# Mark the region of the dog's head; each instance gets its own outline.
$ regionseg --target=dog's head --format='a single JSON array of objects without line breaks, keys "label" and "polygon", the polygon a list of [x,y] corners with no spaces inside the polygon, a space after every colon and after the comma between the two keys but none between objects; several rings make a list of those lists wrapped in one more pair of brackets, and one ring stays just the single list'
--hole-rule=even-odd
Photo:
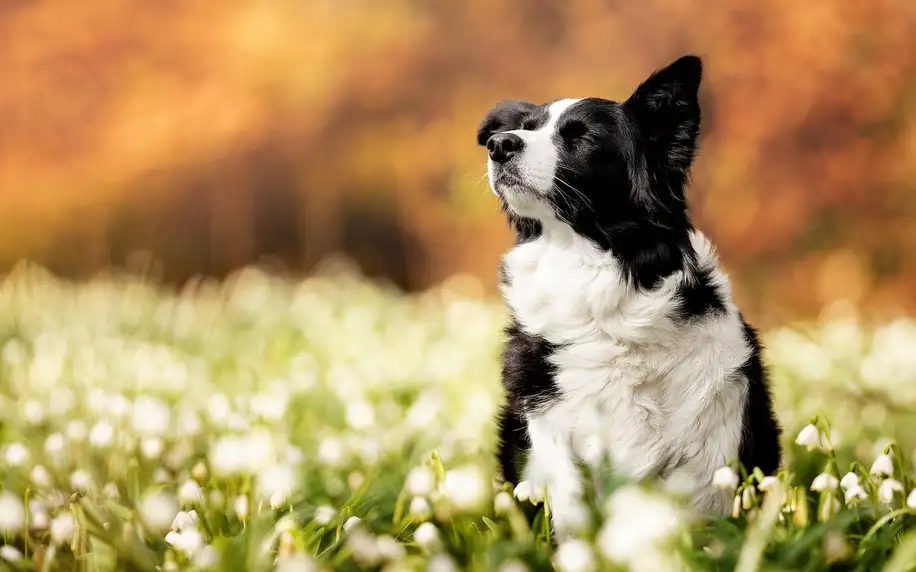
[{"label": "dog's head", "polygon": [[491,186],[517,228],[533,221],[544,223],[557,221],[570,225],[579,233],[605,235],[616,227],[643,224],[664,228],[687,225],[684,188],[694,155],[700,120],[698,93],[702,72],[701,60],[694,56],[684,56],[665,68],[654,72],[624,103],[599,98],[563,99],[540,105],[519,101],[505,101],[498,104],[486,116],[478,129],[478,144],[488,147],[488,171]]}]

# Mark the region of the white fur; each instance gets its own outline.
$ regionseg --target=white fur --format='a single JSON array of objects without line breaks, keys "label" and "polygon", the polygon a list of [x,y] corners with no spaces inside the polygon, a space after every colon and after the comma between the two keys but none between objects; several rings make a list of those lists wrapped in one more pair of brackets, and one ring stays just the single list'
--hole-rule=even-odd
[{"label": "white fur", "polygon": [[[526,198],[508,204],[520,214],[540,219],[544,231],[537,239],[514,247],[503,257],[508,280],[501,293],[523,329],[562,347],[552,356],[561,397],[527,417],[532,448],[523,478],[547,489],[557,534],[564,537],[575,531],[584,513],[578,500],[583,488],[574,460],[581,459],[597,469],[598,453],[606,454],[616,472],[640,480],[678,465],[678,487],[683,489],[686,477],[695,508],[708,512],[725,513],[730,505],[730,494],[712,487],[713,472],[738,456],[747,384],[738,371],[751,352],[725,276],[719,269],[713,246],[700,232],[693,232],[691,240],[700,268],[709,268],[727,312],[691,322],[675,321],[678,285],[694,280],[695,271],[676,272],[650,291],[638,290],[626,278],[612,254],[604,252],[556,219],[547,203],[534,195],[518,193]],[[526,131],[525,165],[544,160],[547,165],[525,180],[544,190],[544,178],[556,169],[556,160],[541,147],[543,133]],[[551,129],[562,109],[551,107],[551,120],[543,130]]]},{"label": "white fur", "polygon": [[[538,200],[538,196],[544,196],[552,192],[559,156],[553,138],[557,122],[562,114],[581,99],[564,99],[553,102],[549,107],[549,118],[545,125],[536,130],[515,130],[506,132],[518,135],[524,142],[524,147],[518,158],[513,160],[526,189],[519,189],[508,186],[500,188],[509,207],[519,215],[534,218],[550,216],[543,201]],[[488,161],[488,173],[491,184],[494,179],[494,161]]]}]

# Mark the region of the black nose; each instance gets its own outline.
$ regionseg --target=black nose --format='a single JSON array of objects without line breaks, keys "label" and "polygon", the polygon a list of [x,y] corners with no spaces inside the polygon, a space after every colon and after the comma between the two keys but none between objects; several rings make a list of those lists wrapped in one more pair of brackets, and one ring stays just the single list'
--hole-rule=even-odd
[{"label": "black nose", "polygon": [[523,140],[518,135],[511,133],[497,133],[489,138],[486,145],[489,152],[489,157],[494,161],[498,163],[505,163],[514,155],[522,150],[523,146]]}]

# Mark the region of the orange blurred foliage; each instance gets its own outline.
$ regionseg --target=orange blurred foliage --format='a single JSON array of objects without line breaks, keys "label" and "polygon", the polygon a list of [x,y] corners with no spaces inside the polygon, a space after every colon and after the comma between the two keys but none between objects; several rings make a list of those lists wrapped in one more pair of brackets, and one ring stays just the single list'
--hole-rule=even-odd
[{"label": "orange blurred foliage", "polygon": [[511,239],[485,183],[485,154],[474,143],[475,126],[493,102],[515,96],[539,102],[572,95],[623,98],[652,70],[685,51],[705,57],[704,131],[691,194],[697,224],[714,238],[736,283],[737,298],[759,322],[809,315],[833,300],[848,299],[874,311],[916,311],[916,225],[916,5],[908,0],[838,2],[645,0],[639,3],[595,0],[484,1],[385,0],[162,1],[158,2],[13,0],[0,4],[1,70],[0,103],[0,268],[28,257],[64,274],[83,277],[108,265],[123,265],[133,251],[148,250],[163,262],[166,280],[179,281],[200,272],[219,276],[268,255],[295,270],[306,270],[330,252],[347,251],[372,275],[383,275],[408,288],[423,288],[455,272],[471,272],[493,286],[498,256]]}]

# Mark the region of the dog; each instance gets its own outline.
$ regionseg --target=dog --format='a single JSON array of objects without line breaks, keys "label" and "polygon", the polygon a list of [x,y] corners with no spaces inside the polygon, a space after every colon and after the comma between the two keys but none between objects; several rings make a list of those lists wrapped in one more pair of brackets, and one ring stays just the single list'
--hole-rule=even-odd
[{"label": "dog", "polygon": [[652,73],[623,103],[599,98],[561,99],[541,105],[519,100],[504,100],[488,112],[478,128],[477,142],[487,148],[489,184],[516,235],[515,245],[502,257],[499,288],[511,314],[502,359],[502,379],[507,401],[498,414],[499,437],[498,460],[504,480],[516,484],[519,478],[546,489],[556,538],[573,535],[588,519],[578,462],[597,472],[608,460],[615,473],[636,480],[655,478],[673,486],[675,475],[697,511],[720,516],[731,509],[733,492],[714,487],[713,472],[734,460],[772,475],[781,463],[780,428],[775,417],[758,335],[735,305],[727,277],[720,268],[713,245],[691,222],[684,196],[700,127],[699,89],[704,68],[699,56],[687,55]]}]

